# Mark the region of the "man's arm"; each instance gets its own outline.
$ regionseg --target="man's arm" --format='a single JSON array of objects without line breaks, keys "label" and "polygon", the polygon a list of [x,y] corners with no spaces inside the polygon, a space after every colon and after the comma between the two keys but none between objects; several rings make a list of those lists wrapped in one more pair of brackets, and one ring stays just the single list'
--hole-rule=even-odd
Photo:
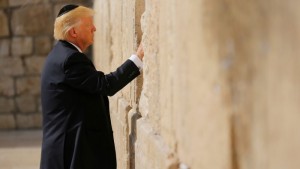
[{"label": "man's arm", "polygon": [[76,53],[68,58],[64,65],[65,75],[66,76],[65,80],[66,84],[74,88],[90,93],[97,93],[111,96],[113,95],[125,86],[140,74],[139,68],[130,60],[125,61],[121,66],[117,68],[117,70],[106,75],[102,72],[96,70],[91,62],[85,55],[80,53]]}]

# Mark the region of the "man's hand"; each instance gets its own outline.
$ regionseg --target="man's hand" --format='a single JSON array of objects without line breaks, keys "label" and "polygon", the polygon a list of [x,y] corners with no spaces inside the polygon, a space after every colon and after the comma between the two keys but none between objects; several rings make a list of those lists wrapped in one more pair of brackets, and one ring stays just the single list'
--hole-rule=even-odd
[{"label": "man's hand", "polygon": [[137,50],[137,53],[136,53],[138,57],[142,60],[143,60],[144,54],[144,52],[143,47],[141,42]]}]

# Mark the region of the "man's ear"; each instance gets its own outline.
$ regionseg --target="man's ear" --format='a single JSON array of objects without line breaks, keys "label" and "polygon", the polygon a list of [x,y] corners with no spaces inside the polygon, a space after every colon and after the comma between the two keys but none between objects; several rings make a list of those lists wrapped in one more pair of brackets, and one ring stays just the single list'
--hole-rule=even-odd
[{"label": "man's ear", "polygon": [[68,33],[70,37],[75,38],[77,37],[77,33],[75,29],[76,28],[73,28],[69,30]]}]

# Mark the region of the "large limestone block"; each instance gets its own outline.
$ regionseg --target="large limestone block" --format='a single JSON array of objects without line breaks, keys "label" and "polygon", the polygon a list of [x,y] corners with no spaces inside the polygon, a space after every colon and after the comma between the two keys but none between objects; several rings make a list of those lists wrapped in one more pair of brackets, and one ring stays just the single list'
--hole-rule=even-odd
[{"label": "large limestone block", "polygon": [[36,100],[34,96],[32,95],[30,95],[26,94],[28,95],[23,95],[19,96],[16,98],[16,102],[18,109],[21,113],[31,113],[36,112],[37,106]]},{"label": "large limestone block", "polygon": [[23,67],[21,58],[14,58],[0,57],[0,66],[2,70],[0,73],[0,74],[5,75],[11,75],[15,76],[16,75],[20,75],[24,74],[24,69]]},{"label": "large limestone block", "polygon": [[110,18],[110,5],[109,0],[103,0],[101,1],[95,1],[94,4],[94,10],[96,11],[96,15],[94,17],[94,23],[97,30],[94,35],[93,56],[94,63],[97,69],[107,73],[113,70],[111,68],[112,52],[111,47],[112,43]]},{"label": "large limestone block", "polygon": [[21,129],[32,128],[40,128],[42,123],[42,115],[40,114],[19,114],[17,115],[16,116],[16,122],[17,128],[23,128]]},{"label": "large limestone block", "polygon": [[[182,2],[176,1],[173,8],[170,8],[173,20],[164,24],[166,27],[163,32],[160,41],[167,35],[172,34],[173,41],[164,42],[166,46],[166,51],[162,50],[165,54],[173,53],[169,60],[174,67],[167,70],[170,74],[161,78],[173,77],[173,81],[168,83],[173,85],[173,104],[172,109],[174,113],[170,113],[169,116],[174,118],[174,131],[179,159],[192,168],[215,169],[221,168],[226,169],[231,169],[231,130],[229,121],[231,114],[230,103],[228,99],[228,88],[226,85],[227,79],[223,77],[222,60],[215,51],[214,46],[210,46],[208,36],[210,28],[207,27],[206,8],[205,4],[209,2],[204,1]],[[168,124],[168,116],[162,116],[163,124]],[[176,40],[175,44],[170,43]]]},{"label": "large limestone block", "polygon": [[12,31],[14,35],[42,35],[40,34],[47,35],[51,35],[53,31],[53,21],[51,9],[51,6],[50,6],[46,4],[41,4],[43,5],[31,5],[25,6],[21,8],[15,9],[12,14],[12,19],[11,23]]},{"label": "large limestone block", "polygon": [[9,56],[10,46],[10,40],[8,39],[1,39],[0,42],[0,57],[5,56]]},{"label": "large limestone block", "polygon": [[160,91],[159,86],[160,76],[161,70],[159,70],[160,64],[163,64],[167,66],[168,63],[160,63],[158,54],[159,48],[158,37],[159,39],[159,11],[160,1],[156,0],[152,1],[145,1],[145,11],[142,17],[141,23],[141,27],[143,32],[143,40],[142,42],[144,46],[145,56],[143,61],[144,65],[143,74],[143,91],[142,89],[139,105],[140,110],[143,117],[149,117],[149,119],[152,123],[153,126],[157,131],[159,127],[160,129],[159,122],[161,116],[160,114],[159,93]]},{"label": "large limestone block", "polygon": [[33,48],[33,41],[31,37],[16,37],[12,39],[11,44],[12,51],[12,55],[17,56],[24,55],[28,55],[32,54]]},{"label": "large limestone block", "polygon": [[37,56],[33,57],[29,57],[25,58],[26,72],[28,74],[38,75],[41,74],[44,64],[46,57],[42,57]]},{"label": "large limestone block", "polygon": [[162,137],[157,133],[153,130],[153,128],[149,122],[143,118],[142,118],[137,121],[136,128],[137,134],[136,132],[135,153],[135,168],[138,169],[176,169],[177,167],[178,162],[173,154],[165,143]]},{"label": "large limestone block", "polygon": [[16,84],[17,94],[26,94],[39,95],[40,91],[40,77],[32,76],[26,76],[19,78],[16,80]]},{"label": "large limestone block", "polygon": [[111,18],[109,23],[105,23],[111,25],[111,40],[112,42],[110,50],[112,51],[112,59],[110,65],[111,63],[111,69],[115,69],[122,63],[123,59],[122,46],[123,46],[122,42],[123,32],[122,34],[123,29],[122,24],[122,18],[123,4],[118,0],[110,0],[109,5],[110,3],[110,18]]},{"label": "large limestone block", "polygon": [[14,85],[14,79],[12,77],[8,76],[0,76],[0,95],[9,96],[13,96],[15,94]]},{"label": "large limestone block", "polygon": [[46,56],[50,52],[52,45],[50,38],[46,36],[40,36],[42,37],[38,37],[35,39],[34,46],[35,54]]},{"label": "large limestone block", "polygon": [[0,97],[0,114],[4,113],[8,114],[6,113],[13,113],[11,112],[15,111],[15,107],[14,100],[10,98]]},{"label": "large limestone block", "polygon": [[118,100],[118,110],[117,112],[113,112],[111,113],[112,123],[114,134],[116,150],[117,160],[118,164],[118,168],[123,169],[129,169],[129,137],[128,139],[129,131],[127,117],[128,117],[128,113],[130,109],[129,104],[124,98]]},{"label": "large limestone block", "polygon": [[[124,0],[122,6],[122,15],[121,13],[122,21],[121,19],[122,23],[122,35],[121,44],[122,44],[121,48],[122,54],[122,62],[128,59],[133,52],[136,47],[135,37],[135,26],[134,28],[135,22],[135,9],[134,11],[135,5],[134,7],[135,0]],[[132,85],[128,85],[121,90],[123,96],[126,100],[130,101],[132,87],[134,87]]]},{"label": "large limestone block", "polygon": [[0,10],[0,26],[1,24],[0,31],[0,37],[3,36],[8,36],[9,34],[9,28],[7,15],[5,14],[3,10]]}]

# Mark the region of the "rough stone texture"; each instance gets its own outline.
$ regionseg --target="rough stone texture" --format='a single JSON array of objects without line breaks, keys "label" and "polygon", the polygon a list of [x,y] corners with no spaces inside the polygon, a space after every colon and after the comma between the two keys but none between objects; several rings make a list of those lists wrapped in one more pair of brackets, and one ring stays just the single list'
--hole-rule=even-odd
[{"label": "rough stone texture", "polygon": [[16,103],[18,108],[21,113],[31,113],[36,112],[37,106],[36,100],[34,96],[32,95],[22,95],[16,98]]},{"label": "rough stone texture", "polygon": [[37,37],[35,40],[35,54],[46,55],[47,55],[50,50],[51,50],[52,44],[50,38],[47,36],[40,36],[42,37]]},{"label": "rough stone texture", "polygon": [[18,75],[22,75],[24,73],[24,69],[22,64],[22,60],[19,58],[6,58],[0,57],[0,67],[2,70],[0,73],[0,74],[5,75],[11,75],[13,76]]},{"label": "rough stone texture", "polygon": [[10,47],[10,40],[8,39],[0,39],[0,57],[4,56],[8,56],[9,55]]},{"label": "rough stone texture", "polygon": [[41,114],[32,114],[26,115],[22,114],[18,114],[16,117],[16,124],[17,128],[23,128],[21,129],[32,128],[40,128],[42,123],[42,121]]},{"label": "rough stone texture", "polygon": [[39,57],[35,56],[36,57],[29,57],[25,59],[26,71],[29,74],[33,74],[40,75],[42,71],[42,69],[44,65],[45,59],[47,58],[43,57]]},{"label": "rough stone texture", "polygon": [[18,78],[16,81],[17,94],[29,94],[38,95],[40,92],[40,77],[30,76],[28,77],[26,77]]},{"label": "rough stone texture", "polygon": [[112,123],[114,123],[115,124],[114,129],[114,138],[118,138],[115,143],[117,155],[118,167],[121,168],[125,168],[123,169],[129,168],[129,162],[130,164],[129,157],[129,141],[128,137],[129,131],[127,119],[128,119],[127,116],[130,109],[131,108],[127,105],[129,104],[125,99],[122,99],[118,100],[118,111],[112,112],[111,111],[111,116],[116,116],[117,118],[112,119]]},{"label": "rough stone texture", "polygon": [[13,99],[10,98],[0,97],[0,105],[1,109],[0,110],[0,114],[5,113],[12,113],[15,109],[15,107]]},{"label": "rough stone texture", "polygon": [[14,82],[13,78],[12,78],[8,76],[0,76],[0,95],[7,96],[13,96],[15,93],[14,86]]},{"label": "rough stone texture", "polygon": [[10,129],[15,128],[15,124],[16,126],[15,122],[14,117],[12,114],[5,115],[7,114],[0,114],[0,129]]},{"label": "rough stone texture", "polygon": [[33,41],[31,37],[24,37],[26,38],[20,37],[15,37],[17,38],[13,38],[11,42],[12,54],[12,55],[16,56],[23,55],[27,55],[32,54],[33,48]]},{"label": "rough stone texture", "polygon": [[0,37],[3,36],[8,36],[9,34],[9,29],[8,20],[6,15],[3,10],[0,10],[0,26],[1,24],[0,31]]},{"label": "rough stone texture", "polygon": [[53,30],[53,19],[51,15],[51,6],[49,5],[27,5],[25,6],[17,9],[13,11],[12,18],[12,30],[14,35],[50,35]]},{"label": "rough stone texture", "polygon": [[0,8],[3,8],[8,6],[8,0],[1,0],[0,3]]},{"label": "rough stone texture", "polygon": [[[300,13],[297,8],[300,2],[269,0],[265,1],[209,0],[184,1],[176,0],[143,0],[130,1],[105,0],[96,2],[94,7],[97,12],[95,19],[97,29],[94,48],[94,61],[98,69],[107,72],[112,71],[126,59],[134,49],[140,36],[137,30],[139,29],[138,21],[143,8],[143,1],[145,8],[142,19],[143,42],[145,53],[142,83],[133,82],[123,90],[110,99],[112,112],[113,125],[115,133],[120,133],[116,139],[117,147],[122,146],[122,141],[129,137],[129,152],[117,148],[117,153],[129,154],[130,160],[130,168],[142,169],[149,168],[153,169],[178,168],[177,159],[181,162],[181,166],[186,166],[193,169],[279,169],[283,168],[296,169],[300,167],[300,144],[299,119],[300,99],[299,88],[300,80],[299,57],[300,25],[298,21],[300,17]],[[128,136],[124,135],[124,129],[123,110],[118,107],[118,100],[126,100],[128,106],[134,107],[128,117],[127,121],[129,128]],[[128,146],[126,140],[122,147]]]}]

